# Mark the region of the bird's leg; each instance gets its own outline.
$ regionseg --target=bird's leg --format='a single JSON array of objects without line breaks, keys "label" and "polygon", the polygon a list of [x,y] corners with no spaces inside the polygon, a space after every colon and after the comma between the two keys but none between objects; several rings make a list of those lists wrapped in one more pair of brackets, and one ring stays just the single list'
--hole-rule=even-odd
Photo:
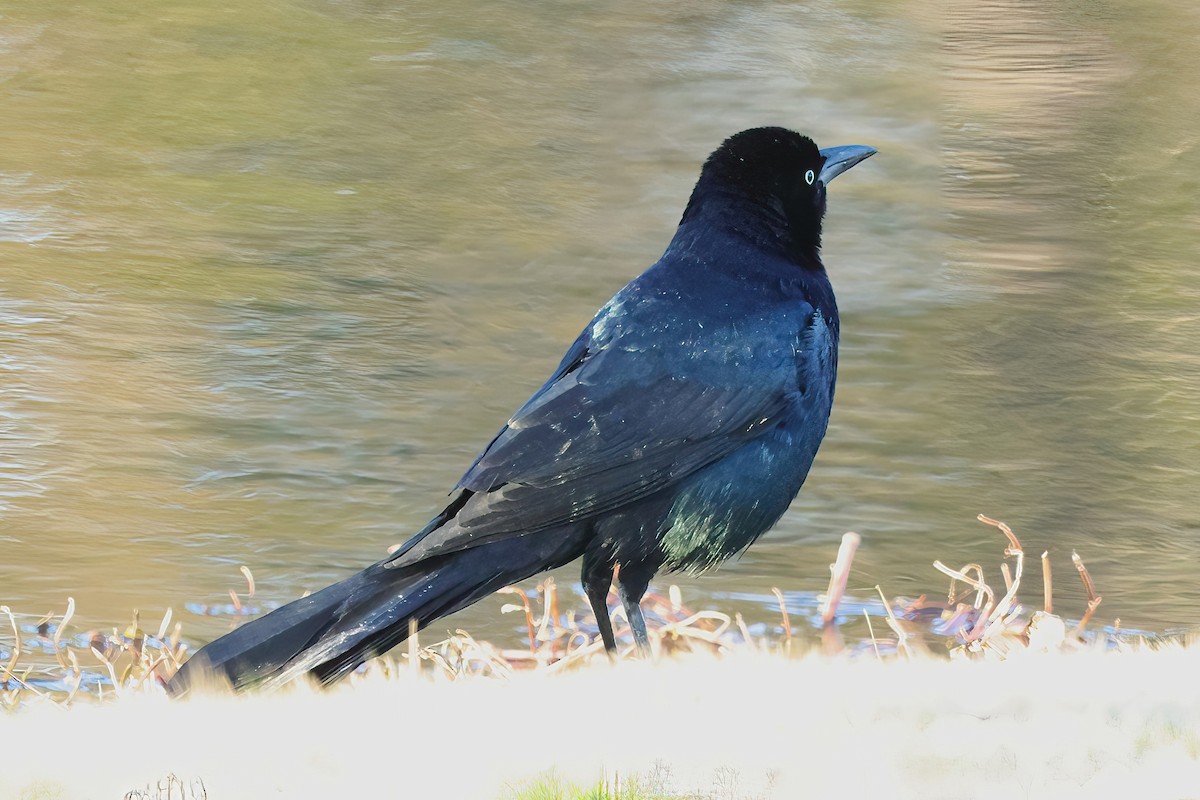
[{"label": "bird's leg", "polygon": [[613,567],[611,562],[598,555],[593,555],[593,551],[588,551],[583,558],[582,583],[596,619],[600,635],[606,650],[611,657],[617,650],[607,600],[612,581]]},{"label": "bird's leg", "polygon": [[648,587],[650,580],[657,568],[657,564],[638,563],[628,564],[622,563],[617,576],[618,594],[622,602],[640,657],[647,660],[651,659],[653,655],[640,602]]},{"label": "bird's leg", "polygon": [[652,652],[644,618],[640,605],[640,599],[636,599],[625,590],[624,586],[619,585],[619,592],[634,639],[641,657],[648,660],[652,657]]}]

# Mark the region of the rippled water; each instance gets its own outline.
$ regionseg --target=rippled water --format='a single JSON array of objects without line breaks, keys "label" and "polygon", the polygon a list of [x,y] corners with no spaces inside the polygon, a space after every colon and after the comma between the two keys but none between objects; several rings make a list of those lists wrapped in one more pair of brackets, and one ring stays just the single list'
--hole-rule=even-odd
[{"label": "rippled water", "polygon": [[[286,600],[372,561],[425,522],[478,450],[543,378],[598,305],[655,259],[669,238],[703,157],[727,134],[757,124],[788,124],[826,144],[871,143],[881,153],[833,186],[824,254],[843,308],[843,354],[833,424],[806,488],[778,529],[717,575],[683,582],[686,597],[749,609],[774,586],[802,593],[821,589],[840,534],[855,529],[865,537],[850,591],[916,594],[941,590],[930,561],[998,563],[1003,541],[973,518],[981,511],[1010,522],[1035,556],[1048,547],[1057,564],[1058,610],[1078,614],[1084,605],[1068,556],[1083,554],[1105,599],[1097,617],[1155,630],[1199,623],[1200,358],[1197,93],[1199,11],[1169,3],[637,3],[285,2],[223,9],[179,0],[162,3],[19,3],[0,18],[0,603],[34,613],[76,597],[82,627],[223,598],[249,563],[265,599]],[[456,621],[484,635],[508,629],[488,601]],[[185,615],[185,631],[200,639],[219,633],[227,622]]]}]

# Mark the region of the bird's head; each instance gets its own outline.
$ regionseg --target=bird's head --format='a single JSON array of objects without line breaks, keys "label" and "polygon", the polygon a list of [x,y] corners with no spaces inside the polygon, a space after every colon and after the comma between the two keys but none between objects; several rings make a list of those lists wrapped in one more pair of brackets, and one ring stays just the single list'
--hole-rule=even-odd
[{"label": "bird's head", "polygon": [[717,206],[730,203],[758,212],[794,255],[816,254],[820,244],[821,227],[826,205],[826,186],[833,178],[877,152],[874,148],[856,145],[820,149],[810,138],[781,127],[764,127],[741,131],[725,140],[707,159],[683,217],[683,222],[714,200]]}]

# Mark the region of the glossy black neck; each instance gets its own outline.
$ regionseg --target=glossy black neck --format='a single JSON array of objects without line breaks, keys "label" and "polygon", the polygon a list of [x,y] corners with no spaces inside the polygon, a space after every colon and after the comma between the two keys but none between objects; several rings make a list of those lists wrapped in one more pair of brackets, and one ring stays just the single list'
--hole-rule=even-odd
[{"label": "glossy black neck", "polygon": [[807,269],[824,269],[820,258],[821,226],[824,201],[822,192],[821,209],[806,209],[806,213],[789,213],[782,201],[772,195],[750,194],[739,188],[731,189],[702,180],[697,185],[682,216],[676,237],[704,236],[707,230],[744,239],[756,246],[786,258]]}]

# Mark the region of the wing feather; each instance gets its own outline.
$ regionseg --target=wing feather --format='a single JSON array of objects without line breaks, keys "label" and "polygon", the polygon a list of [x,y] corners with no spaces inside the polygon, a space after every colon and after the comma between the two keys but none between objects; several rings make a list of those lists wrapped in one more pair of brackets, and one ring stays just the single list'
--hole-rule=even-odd
[{"label": "wing feather", "polygon": [[[697,336],[695,321],[685,320],[692,334],[665,328],[661,321],[647,336],[597,336],[597,331],[611,332],[617,326],[605,325],[605,313],[623,300],[619,294],[572,346],[549,381],[512,417],[457,484],[466,496],[450,519],[443,514],[393,555],[392,565],[399,567],[433,556],[593,518],[645,498],[725,456],[784,420],[797,396],[796,339],[766,341],[730,325],[725,339],[710,329]],[[631,325],[626,318],[623,330],[644,331],[653,324]],[[792,309],[809,318],[813,309],[800,302]],[[753,352],[743,342],[757,343]]]}]

